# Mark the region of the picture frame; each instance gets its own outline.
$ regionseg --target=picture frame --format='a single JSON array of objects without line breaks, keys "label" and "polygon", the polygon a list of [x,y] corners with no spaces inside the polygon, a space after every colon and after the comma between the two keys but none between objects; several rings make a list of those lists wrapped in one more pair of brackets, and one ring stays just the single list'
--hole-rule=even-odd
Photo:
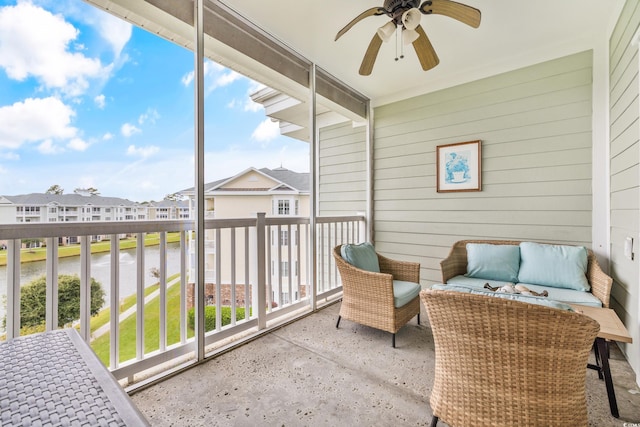
[{"label": "picture frame", "polygon": [[481,140],[472,141],[436,146],[436,161],[437,193],[452,192],[481,191]]}]

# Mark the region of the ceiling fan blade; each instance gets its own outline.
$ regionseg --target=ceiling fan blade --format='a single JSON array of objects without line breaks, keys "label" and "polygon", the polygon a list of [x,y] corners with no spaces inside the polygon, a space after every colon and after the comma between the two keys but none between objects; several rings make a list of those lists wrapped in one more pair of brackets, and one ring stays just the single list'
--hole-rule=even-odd
[{"label": "ceiling fan blade", "polygon": [[376,32],[373,37],[366,51],[362,62],[359,71],[359,75],[367,76],[371,74],[376,58],[383,41]]},{"label": "ceiling fan blade", "polygon": [[363,12],[351,21],[343,28],[338,32],[334,40],[336,41],[345,33],[361,20],[365,18],[370,16],[387,14],[385,9],[381,7],[375,7],[367,10]]},{"label": "ceiling fan blade", "polygon": [[413,46],[416,52],[417,56],[424,71],[426,71],[433,68],[439,64],[439,59],[431,43],[423,29],[420,25],[414,30],[420,35],[413,43]]},{"label": "ceiling fan blade", "polygon": [[476,8],[449,0],[427,0],[420,5],[420,11],[424,14],[438,14],[450,17],[468,25],[474,28],[479,28],[481,17],[481,12]]}]

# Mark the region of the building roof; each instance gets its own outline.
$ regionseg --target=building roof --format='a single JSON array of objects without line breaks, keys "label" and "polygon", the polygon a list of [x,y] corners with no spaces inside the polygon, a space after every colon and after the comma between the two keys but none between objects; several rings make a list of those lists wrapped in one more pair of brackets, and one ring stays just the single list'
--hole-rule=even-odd
[{"label": "building roof", "polygon": [[[252,171],[256,171],[273,179],[280,183],[274,186],[269,189],[261,188],[246,188],[242,189],[234,188],[233,191],[272,191],[276,190],[293,191],[308,193],[310,188],[310,181],[309,173],[300,173],[281,167],[273,169],[265,168],[258,169],[250,168],[234,176],[207,183],[204,186],[205,192],[224,191],[221,187],[226,183],[243,175]],[[188,194],[194,193],[194,186],[181,191],[179,193]]]},{"label": "building roof", "polygon": [[114,197],[107,197],[96,195],[85,196],[77,194],[57,194],[35,193],[20,195],[6,195],[2,197],[12,203],[18,205],[43,206],[53,203],[65,206],[83,206],[87,205],[106,206],[125,206],[132,207],[143,206],[138,203],[126,199]]}]

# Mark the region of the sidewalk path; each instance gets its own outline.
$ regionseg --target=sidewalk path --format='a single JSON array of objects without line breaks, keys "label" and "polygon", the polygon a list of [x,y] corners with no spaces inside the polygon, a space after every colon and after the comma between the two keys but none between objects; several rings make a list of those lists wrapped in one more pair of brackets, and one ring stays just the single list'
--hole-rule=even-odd
[{"label": "sidewalk path", "polygon": [[[94,331],[91,335],[91,340],[96,339],[106,333],[110,331],[110,321],[105,324]],[[121,323],[127,318],[134,314],[137,310],[137,304],[135,304],[120,314],[119,319],[119,323]],[[144,302],[145,305],[155,298],[159,297],[160,291],[158,289],[145,297]],[[180,281],[180,276],[167,283],[167,289],[174,285]]]}]

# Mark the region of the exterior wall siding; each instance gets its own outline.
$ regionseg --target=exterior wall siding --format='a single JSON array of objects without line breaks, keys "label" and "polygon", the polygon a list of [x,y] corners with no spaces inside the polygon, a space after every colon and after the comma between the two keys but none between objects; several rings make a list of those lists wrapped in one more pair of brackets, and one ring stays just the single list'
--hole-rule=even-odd
[{"label": "exterior wall siding", "polygon": [[366,127],[353,127],[350,121],[342,124],[320,129],[319,146],[319,190],[318,194],[319,204],[319,212],[321,216],[350,215],[366,211],[367,164],[366,159]]},{"label": "exterior wall siding", "polygon": [[[614,280],[611,305],[616,311],[631,333],[634,343],[621,346],[636,374],[640,372],[640,328],[639,324],[640,300],[639,284],[640,280],[638,244],[640,237],[640,173],[639,162],[640,158],[639,89],[638,74],[639,70],[638,45],[633,45],[632,40],[640,25],[640,3],[634,0],[627,1],[616,26],[610,38],[610,73],[610,156],[611,256],[610,272]],[[633,249],[635,256],[633,260],[624,256],[624,243],[627,237],[634,238]],[[637,379],[640,385],[640,375]]]},{"label": "exterior wall siding", "polygon": [[[592,191],[591,187],[592,125],[592,51],[587,51],[451,88],[379,107],[375,111],[374,178],[375,247],[388,256],[421,263],[422,285],[441,282],[440,261],[447,255],[452,244],[460,239],[509,239],[591,245]],[[436,146],[473,140],[482,140],[482,192],[437,193],[436,188]]]}]

